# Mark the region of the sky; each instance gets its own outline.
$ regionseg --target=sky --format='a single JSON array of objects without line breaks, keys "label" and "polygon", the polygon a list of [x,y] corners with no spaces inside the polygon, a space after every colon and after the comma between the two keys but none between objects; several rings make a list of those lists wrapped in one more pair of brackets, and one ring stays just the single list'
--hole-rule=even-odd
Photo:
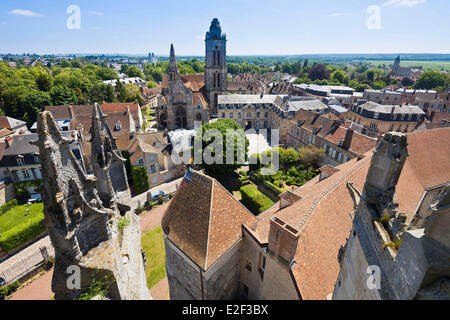
[{"label": "sky", "polygon": [[[276,55],[354,53],[450,53],[450,1],[446,0],[246,0],[93,0],[1,0],[0,5],[0,53],[65,54],[69,53],[142,54],[153,52],[157,55],[169,55],[170,43],[174,43],[176,55],[204,55],[204,38],[213,18],[218,18],[227,37],[227,55]],[[68,6],[77,6],[80,10],[79,28],[69,29],[77,26],[77,19],[70,19],[74,12],[67,13]]]}]

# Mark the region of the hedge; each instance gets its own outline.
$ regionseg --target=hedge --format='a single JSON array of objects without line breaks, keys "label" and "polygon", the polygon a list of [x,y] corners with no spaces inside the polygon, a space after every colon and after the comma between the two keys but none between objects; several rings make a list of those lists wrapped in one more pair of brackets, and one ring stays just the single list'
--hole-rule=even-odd
[{"label": "hedge", "polygon": [[242,202],[252,213],[257,214],[261,213],[272,206],[274,203],[272,200],[259,191],[257,187],[253,185],[246,185],[242,187],[241,186],[240,190],[242,197]]},{"label": "hedge", "polygon": [[137,195],[149,190],[149,186],[148,175],[146,167],[142,166],[135,166],[137,167],[132,167],[132,174],[134,186],[134,194]]},{"label": "hedge", "polygon": [[269,181],[264,181],[264,185],[274,192],[274,193],[278,195],[279,194],[283,192],[283,190],[274,184]]},{"label": "hedge", "polygon": [[18,204],[18,203],[17,199],[13,199],[4,204],[5,205],[0,206],[0,216],[7,212],[12,208],[17,206]]},{"label": "hedge", "polygon": [[6,286],[1,287],[0,290],[0,300],[6,300],[4,299],[13,293],[20,287],[20,282],[18,281],[16,281]]},{"label": "hedge", "polygon": [[32,217],[25,222],[5,231],[0,238],[0,247],[3,251],[7,252],[33,239],[45,231],[45,226],[41,224],[41,223],[44,218],[43,212],[42,214]]}]

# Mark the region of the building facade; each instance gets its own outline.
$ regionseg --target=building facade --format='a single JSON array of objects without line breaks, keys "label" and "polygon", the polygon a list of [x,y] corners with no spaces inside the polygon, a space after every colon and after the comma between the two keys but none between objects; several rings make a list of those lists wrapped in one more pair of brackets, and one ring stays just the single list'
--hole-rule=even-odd
[{"label": "building facade", "polygon": [[326,155],[323,160],[324,164],[328,164],[335,166],[342,164],[363,154],[376,147],[377,139],[365,135],[356,131],[349,127],[347,128],[342,120],[332,117],[311,112],[302,109],[296,116],[296,120],[289,120],[288,140],[287,145],[296,148],[312,145],[316,147],[324,149]]},{"label": "building facade", "polygon": [[392,131],[401,132],[410,132],[414,131],[417,125],[425,120],[425,113],[419,107],[411,105],[382,105],[377,103],[360,101],[358,104],[354,104],[346,115],[346,118],[361,125],[366,126],[371,129],[381,133]]}]

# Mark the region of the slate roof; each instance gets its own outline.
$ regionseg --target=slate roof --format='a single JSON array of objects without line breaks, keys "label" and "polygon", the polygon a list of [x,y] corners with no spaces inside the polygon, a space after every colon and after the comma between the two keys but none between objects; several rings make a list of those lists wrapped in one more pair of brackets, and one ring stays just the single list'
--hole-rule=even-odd
[{"label": "slate roof", "polygon": [[206,270],[237,243],[242,238],[242,224],[251,228],[258,220],[216,180],[193,170],[189,170],[181,183],[162,220],[162,225],[164,232],[168,239],[180,249],[202,269]]},{"label": "slate roof", "polygon": [[228,95],[219,95],[218,98],[218,104],[273,104],[278,96],[278,95],[256,95],[236,94],[230,95],[232,94]]},{"label": "slate roof", "polygon": [[[1,163],[1,167],[18,166],[16,156],[24,156],[24,164],[39,164],[39,162],[35,162],[34,155],[39,155],[39,149],[37,146],[30,144],[30,142],[39,140],[37,134],[33,133],[31,134],[12,136],[12,143],[9,147],[5,149],[2,155],[3,157]],[[71,148],[75,155],[78,160],[81,159],[81,154],[79,150],[79,141],[75,141],[71,143]],[[62,136],[68,138],[72,138],[72,131],[65,131],[61,132]]]},{"label": "slate roof", "polygon": [[0,129],[5,129],[3,128],[10,129],[14,129],[21,126],[25,125],[27,124],[23,121],[13,118],[5,116],[0,116]]},{"label": "slate roof", "polygon": [[358,106],[366,110],[379,113],[392,114],[390,113],[401,114],[425,114],[425,113],[420,107],[411,105],[405,105],[401,106],[397,105],[383,105],[370,101],[367,102]]}]

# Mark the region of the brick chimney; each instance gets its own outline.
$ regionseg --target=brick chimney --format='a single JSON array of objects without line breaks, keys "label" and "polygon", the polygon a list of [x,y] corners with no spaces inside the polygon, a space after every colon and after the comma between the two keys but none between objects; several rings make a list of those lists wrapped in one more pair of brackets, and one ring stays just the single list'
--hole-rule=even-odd
[{"label": "brick chimney", "polygon": [[269,253],[273,254],[276,257],[278,257],[288,263],[292,262],[294,260],[298,243],[299,235],[299,231],[278,218],[276,216],[270,220],[270,223],[268,245]]},{"label": "brick chimney", "polygon": [[9,148],[13,143],[13,137],[11,136],[7,136],[4,141],[5,141],[6,147],[7,148]]},{"label": "brick chimney", "polygon": [[346,133],[342,146],[343,149],[348,150],[350,148],[354,132],[351,128],[348,128],[346,132]]},{"label": "brick chimney", "polygon": [[74,115],[74,110],[72,105],[69,105],[68,109],[69,111],[70,118],[72,118],[75,114]]}]

